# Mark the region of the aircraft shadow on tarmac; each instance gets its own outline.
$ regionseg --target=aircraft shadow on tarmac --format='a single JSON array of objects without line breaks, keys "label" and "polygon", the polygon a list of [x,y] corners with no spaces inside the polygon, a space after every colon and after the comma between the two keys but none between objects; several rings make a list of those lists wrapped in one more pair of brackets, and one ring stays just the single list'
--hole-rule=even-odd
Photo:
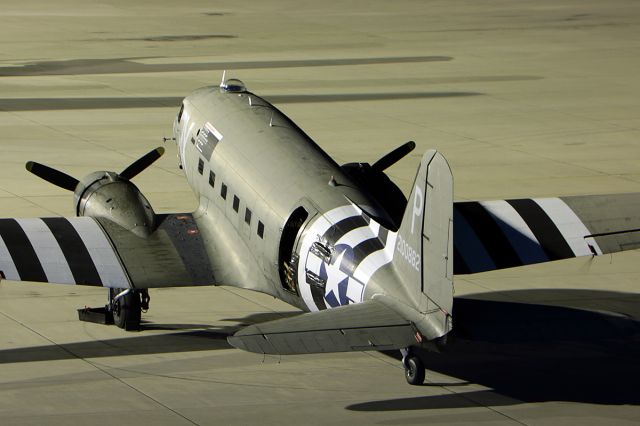
[{"label": "aircraft shadow on tarmac", "polygon": [[[144,335],[144,334],[116,339],[102,340],[94,340],[85,342],[54,344],[23,348],[0,350],[0,364],[28,362],[116,356],[154,354],[174,352],[189,352],[232,348],[226,340],[229,333],[224,330],[216,329],[203,329],[156,335]],[[161,325],[159,329],[174,329],[185,328],[190,325],[174,325]],[[191,325],[196,329],[200,325]]]},{"label": "aircraft shadow on tarmac", "polygon": [[[16,66],[0,66],[0,77],[46,76],[55,75],[80,75],[133,73],[176,72],[226,70],[259,69],[276,69],[298,67],[351,66],[381,64],[422,63],[450,61],[454,58],[447,56],[411,56],[405,57],[334,58],[297,60],[177,63],[144,63],[145,59],[159,60],[159,58],[133,58],[85,59],[31,62]],[[151,108],[179,107],[184,97],[163,96],[163,97],[92,97],[34,98],[0,98],[0,111],[34,111]],[[265,98],[275,104],[342,102],[392,100],[431,99],[479,96],[484,93],[468,91],[435,91],[386,92],[374,93],[342,93],[270,95]],[[490,76],[488,81],[505,81],[537,79],[541,77],[523,76]],[[234,38],[234,35],[201,35],[199,36],[183,36],[190,40],[194,37],[217,38]],[[160,40],[173,41],[175,36],[156,36],[140,39],[156,41]],[[477,81],[487,81],[487,75],[462,82]]]},{"label": "aircraft shadow on tarmac", "polygon": [[[93,97],[71,98],[0,98],[0,111],[39,111],[72,110],[112,109],[139,108],[178,108],[183,100],[183,97]],[[264,97],[273,104],[346,102],[365,101],[396,100],[431,99],[465,97],[483,95],[482,93],[465,91],[416,91],[410,92],[351,93],[269,95]]]},{"label": "aircraft shadow on tarmac", "polygon": [[[82,75],[103,74],[172,72],[240,70],[245,69],[272,69],[293,68],[349,66],[383,64],[420,63],[450,61],[454,58],[447,56],[411,56],[405,57],[390,57],[334,58],[291,60],[253,61],[211,62],[159,63],[145,63],[139,60],[150,59],[163,60],[157,57],[90,59],[81,59],[50,61],[38,61],[16,66],[0,66],[0,77],[13,76],[13,77],[63,75]],[[235,38],[235,35],[208,35],[207,38]],[[154,36],[155,41],[176,36],[166,36],[162,37]]]},{"label": "aircraft shadow on tarmac", "polygon": [[[169,324],[155,323],[143,320],[141,327],[142,334],[131,333],[127,337],[105,340],[96,340],[85,342],[54,344],[23,348],[0,350],[0,364],[70,359],[79,358],[93,358],[115,356],[138,355],[178,352],[186,352],[203,351],[233,348],[227,342],[226,337],[236,332],[240,327],[256,323],[298,315],[300,311],[286,312],[256,313],[240,318],[230,318],[221,320],[238,323],[225,327],[216,327],[209,324]],[[151,331],[175,331],[167,334],[145,335],[144,330]]]},{"label": "aircraft shadow on tarmac", "polygon": [[[464,382],[476,383],[494,390],[368,402],[347,406],[348,410],[363,411],[415,410],[475,406],[480,404],[507,405],[520,402],[567,401],[603,404],[640,404],[640,393],[636,390],[640,377],[640,295],[602,291],[564,290],[522,290],[488,293],[456,298],[454,304],[455,329],[449,345],[443,353],[421,353],[427,368],[459,379]],[[237,330],[239,326],[220,327],[198,324],[166,324],[144,323],[143,328],[149,330],[181,330],[176,332],[159,335],[137,335],[124,338],[14,349],[0,350],[0,364],[50,360],[229,349],[226,337]],[[298,314],[288,313],[253,314],[243,318],[229,318],[244,325]],[[397,350],[388,354],[399,359]],[[505,396],[496,398],[495,393]]]},{"label": "aircraft shadow on tarmac", "polygon": [[[348,410],[371,411],[420,410],[424,409],[466,407],[480,405],[509,405],[521,402],[568,401],[586,403],[639,405],[640,399],[637,384],[640,380],[640,295],[602,291],[564,290],[521,290],[489,293],[454,299],[454,335],[443,353],[420,353],[427,368],[468,382],[479,384],[494,390],[368,402],[347,406]],[[395,351],[388,355],[400,359]],[[496,393],[507,397],[496,397]]]}]

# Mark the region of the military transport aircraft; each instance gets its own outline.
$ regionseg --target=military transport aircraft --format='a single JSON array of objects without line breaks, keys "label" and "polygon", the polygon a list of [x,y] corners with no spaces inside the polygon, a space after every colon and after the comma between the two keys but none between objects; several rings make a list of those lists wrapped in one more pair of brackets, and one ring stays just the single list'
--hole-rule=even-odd
[{"label": "military transport aircraft", "polygon": [[282,354],[401,349],[408,383],[422,384],[426,369],[414,349],[442,343],[452,326],[453,276],[574,257],[599,255],[639,247],[640,194],[633,194],[454,203],[452,173],[443,155],[431,149],[423,155],[408,200],[383,171],[415,148],[414,142],[406,143],[373,164],[361,163],[337,164],[293,122],[269,102],[247,90],[240,80],[223,78],[221,85],[201,88],[184,99],[173,125],[179,163],[200,204],[194,213],[156,213],[131,180],[163,154],[162,147],[148,153],[121,172],[97,171],[80,180],[41,164],[28,161],[26,169],[51,183],[73,192],[77,218],[0,219],[0,277],[15,280],[102,286],[108,288],[108,310],[117,326],[129,330],[139,329],[141,310],[149,308],[149,288],[224,284],[267,293],[309,313],[245,327],[227,339],[232,346],[257,353]]}]

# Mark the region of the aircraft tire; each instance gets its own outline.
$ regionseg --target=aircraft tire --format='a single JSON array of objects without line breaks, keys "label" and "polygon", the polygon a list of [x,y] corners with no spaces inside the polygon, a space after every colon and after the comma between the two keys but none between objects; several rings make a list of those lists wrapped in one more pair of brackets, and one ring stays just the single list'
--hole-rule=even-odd
[{"label": "aircraft tire", "polygon": [[425,370],[424,366],[422,362],[418,357],[414,356],[409,356],[405,361],[405,376],[408,383],[412,385],[422,385],[425,379]]},{"label": "aircraft tire", "polygon": [[115,325],[127,331],[138,331],[140,327],[141,314],[140,297],[138,293],[133,291],[123,296],[112,305],[112,312]]}]

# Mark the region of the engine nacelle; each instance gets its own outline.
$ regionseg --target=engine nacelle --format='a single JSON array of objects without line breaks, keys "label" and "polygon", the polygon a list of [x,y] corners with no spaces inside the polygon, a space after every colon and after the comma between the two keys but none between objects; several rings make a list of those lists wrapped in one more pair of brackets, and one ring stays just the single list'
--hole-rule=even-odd
[{"label": "engine nacelle", "polygon": [[156,216],[149,202],[132,182],[119,176],[118,173],[102,171],[92,173],[81,180],[74,191],[74,201],[77,215],[108,219],[142,238],[148,237],[156,228]]}]

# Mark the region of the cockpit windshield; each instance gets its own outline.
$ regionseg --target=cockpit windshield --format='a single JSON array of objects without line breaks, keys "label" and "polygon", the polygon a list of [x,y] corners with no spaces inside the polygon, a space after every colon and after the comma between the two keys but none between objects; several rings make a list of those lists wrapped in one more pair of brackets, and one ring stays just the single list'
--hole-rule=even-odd
[{"label": "cockpit windshield", "polygon": [[177,122],[180,123],[181,121],[182,115],[184,111],[184,102],[181,106],[181,107],[177,116]]}]

